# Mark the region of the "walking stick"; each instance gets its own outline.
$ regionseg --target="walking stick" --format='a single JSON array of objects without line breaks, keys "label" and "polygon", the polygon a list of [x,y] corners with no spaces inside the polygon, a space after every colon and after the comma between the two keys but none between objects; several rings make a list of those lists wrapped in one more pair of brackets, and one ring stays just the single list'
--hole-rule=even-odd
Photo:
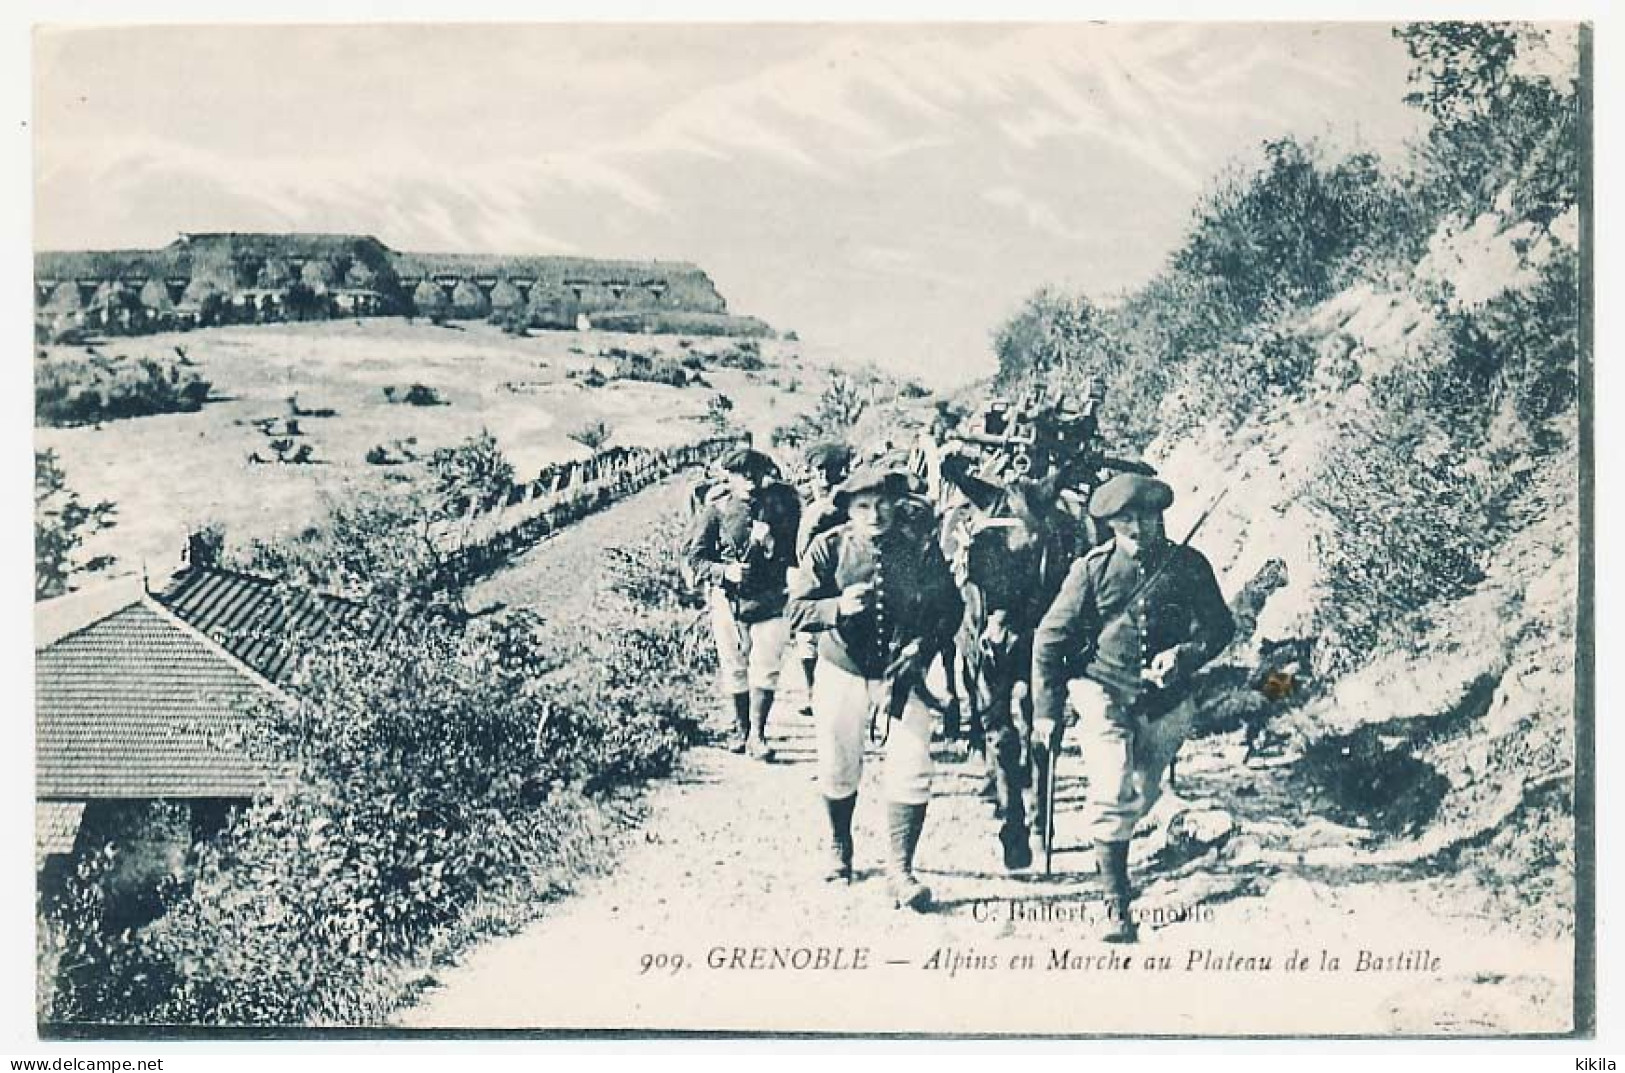
[{"label": "walking stick", "polygon": [[1055,841],[1056,793],[1059,747],[1053,742],[1045,747],[1044,761],[1046,772],[1045,800],[1044,804],[1046,819],[1043,838],[1044,870],[1046,877],[1051,876],[1053,854]]}]

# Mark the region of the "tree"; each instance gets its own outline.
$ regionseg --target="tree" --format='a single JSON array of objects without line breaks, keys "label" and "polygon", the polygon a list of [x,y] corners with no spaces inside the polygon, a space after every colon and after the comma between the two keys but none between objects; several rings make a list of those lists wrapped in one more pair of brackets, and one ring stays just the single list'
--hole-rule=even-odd
[{"label": "tree", "polygon": [[435,517],[441,521],[493,509],[506,499],[514,482],[514,468],[502,453],[494,436],[487,429],[454,448],[438,448],[429,459],[429,469],[435,481]]},{"label": "tree", "polygon": [[108,500],[87,507],[66,484],[66,479],[54,451],[35,451],[36,466],[34,487],[36,570],[36,600],[47,599],[70,591],[72,575],[106,569],[115,560],[110,556],[96,556],[81,563],[74,561],[85,539],[113,526],[116,506]]},{"label": "tree", "polygon": [[1383,175],[1372,154],[1354,154],[1328,167],[1316,146],[1285,138],[1264,144],[1265,163],[1258,171],[1232,173],[1203,199],[1188,237],[1172,261],[1177,270],[1212,282],[1237,323],[1246,323],[1277,308],[1324,299],[1347,282],[1345,270],[1358,250],[1383,250],[1390,240],[1416,231],[1406,227],[1405,206],[1399,187]]},{"label": "tree", "polygon": [[330,313],[330,298],[325,292],[319,292],[303,280],[292,283],[287,289],[284,301],[288,316],[295,320],[301,321],[326,318]]},{"label": "tree", "polygon": [[724,435],[733,428],[733,413],[735,406],[732,400],[725,394],[719,392],[711,397],[708,401],[705,415],[705,419],[715,435]]},{"label": "tree", "polygon": [[[1580,127],[1577,95],[1578,55],[1563,31],[1503,22],[1441,22],[1413,24],[1394,30],[1414,62],[1406,102],[1425,111],[1431,122],[1414,188],[1435,211],[1456,211],[1470,216],[1488,208],[1501,190],[1517,179],[1519,202],[1514,207],[1541,224],[1563,213],[1576,202]],[[1520,63],[1543,53],[1549,62]],[[1567,70],[1575,77],[1564,79],[1559,72]]]},{"label": "tree", "polygon": [[999,362],[998,381],[1004,385],[1015,385],[1031,376],[1055,373],[1073,373],[1096,364],[1110,348],[1100,313],[1086,296],[1066,294],[1044,287],[1029,298],[1018,313],[997,330],[993,346]]}]

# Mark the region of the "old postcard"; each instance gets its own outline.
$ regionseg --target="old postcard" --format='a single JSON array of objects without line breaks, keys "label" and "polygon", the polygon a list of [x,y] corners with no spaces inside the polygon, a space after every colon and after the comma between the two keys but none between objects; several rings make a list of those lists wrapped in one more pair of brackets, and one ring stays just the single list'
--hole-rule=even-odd
[{"label": "old postcard", "polygon": [[540,1036],[1587,1037],[1594,1028],[1591,472],[1591,30],[1578,22],[44,25],[34,37],[35,1015],[44,1038],[515,1032]]}]

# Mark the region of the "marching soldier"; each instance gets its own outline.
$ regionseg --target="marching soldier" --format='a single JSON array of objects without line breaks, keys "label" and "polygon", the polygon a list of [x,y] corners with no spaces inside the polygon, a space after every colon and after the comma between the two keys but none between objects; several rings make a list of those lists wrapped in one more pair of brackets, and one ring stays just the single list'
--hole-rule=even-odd
[{"label": "marching soldier", "polygon": [[788,573],[795,561],[795,545],[800,515],[799,499],[790,487],[772,480],[778,468],[765,453],[742,447],[722,461],[727,492],[709,498],[699,513],[687,547],[686,561],[696,580],[709,585],[708,599],[723,688],[732,700],[736,737],[731,750],[766,761],[774,757],[764,735],[791,626],[785,615]]},{"label": "marching soldier", "polygon": [[931,793],[933,712],[920,698],[923,671],[950,637],[961,616],[962,604],[947,566],[933,540],[922,544],[902,516],[908,492],[907,476],[875,464],[854,471],[835,498],[850,520],[813,541],[791,587],[789,612],[796,628],[819,633],[819,667],[813,691],[818,772],[830,826],[833,861],[827,878],[838,882],[852,879],[852,819],[857,800],[866,734],[884,742],[884,786],[890,835],[889,886],[896,905],[922,912],[930,903],[930,891],[914,877],[913,864]]},{"label": "marching soldier", "polygon": [[[1235,627],[1208,560],[1193,548],[1167,541],[1162,514],[1173,501],[1172,489],[1160,480],[1130,472],[1108,479],[1090,498],[1090,514],[1110,528],[1112,538],[1074,563],[1034,639],[1035,736],[1058,748],[1067,698],[1077,713],[1087,787],[1087,818],[1109,899],[1109,942],[1135,942],[1138,933],[1128,911],[1133,895],[1128,873],[1128,847],[1136,825],[1160,797],[1162,775],[1190,729],[1195,707],[1188,694],[1191,675],[1229,644]],[[1069,667],[1082,672],[1069,683]]]},{"label": "marching soldier", "polygon": [[[809,480],[807,491],[808,506],[802,515],[796,550],[798,560],[803,559],[814,538],[846,521],[845,513],[836,503],[836,490],[848,475],[851,464],[851,451],[846,445],[834,442],[820,443],[810,449],[806,457]],[[813,714],[810,701],[815,679],[818,639],[816,633],[797,631],[794,643],[806,686],[808,701],[800,712],[808,718]]]}]

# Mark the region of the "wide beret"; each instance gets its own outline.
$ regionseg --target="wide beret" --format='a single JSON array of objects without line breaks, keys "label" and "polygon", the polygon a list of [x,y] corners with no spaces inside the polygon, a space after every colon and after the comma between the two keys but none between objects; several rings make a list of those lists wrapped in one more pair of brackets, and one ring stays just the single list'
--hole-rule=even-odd
[{"label": "wide beret", "polygon": [[1090,499],[1089,514],[1096,519],[1106,519],[1131,509],[1166,510],[1174,501],[1174,493],[1169,485],[1155,478],[1135,473],[1119,473],[1110,478],[1096,489]]},{"label": "wide beret", "polygon": [[835,442],[824,442],[816,445],[809,449],[806,456],[807,465],[812,468],[825,471],[845,469],[851,464],[851,449],[844,444]]},{"label": "wide beret", "polygon": [[769,456],[752,448],[739,448],[725,456],[721,463],[721,468],[728,472],[746,475],[772,475],[778,473],[778,467]]},{"label": "wide beret", "polygon": [[909,492],[909,480],[906,474],[878,463],[869,463],[854,470],[835,492],[835,504],[843,509],[852,496],[865,492],[877,491],[893,496],[902,496]]}]

